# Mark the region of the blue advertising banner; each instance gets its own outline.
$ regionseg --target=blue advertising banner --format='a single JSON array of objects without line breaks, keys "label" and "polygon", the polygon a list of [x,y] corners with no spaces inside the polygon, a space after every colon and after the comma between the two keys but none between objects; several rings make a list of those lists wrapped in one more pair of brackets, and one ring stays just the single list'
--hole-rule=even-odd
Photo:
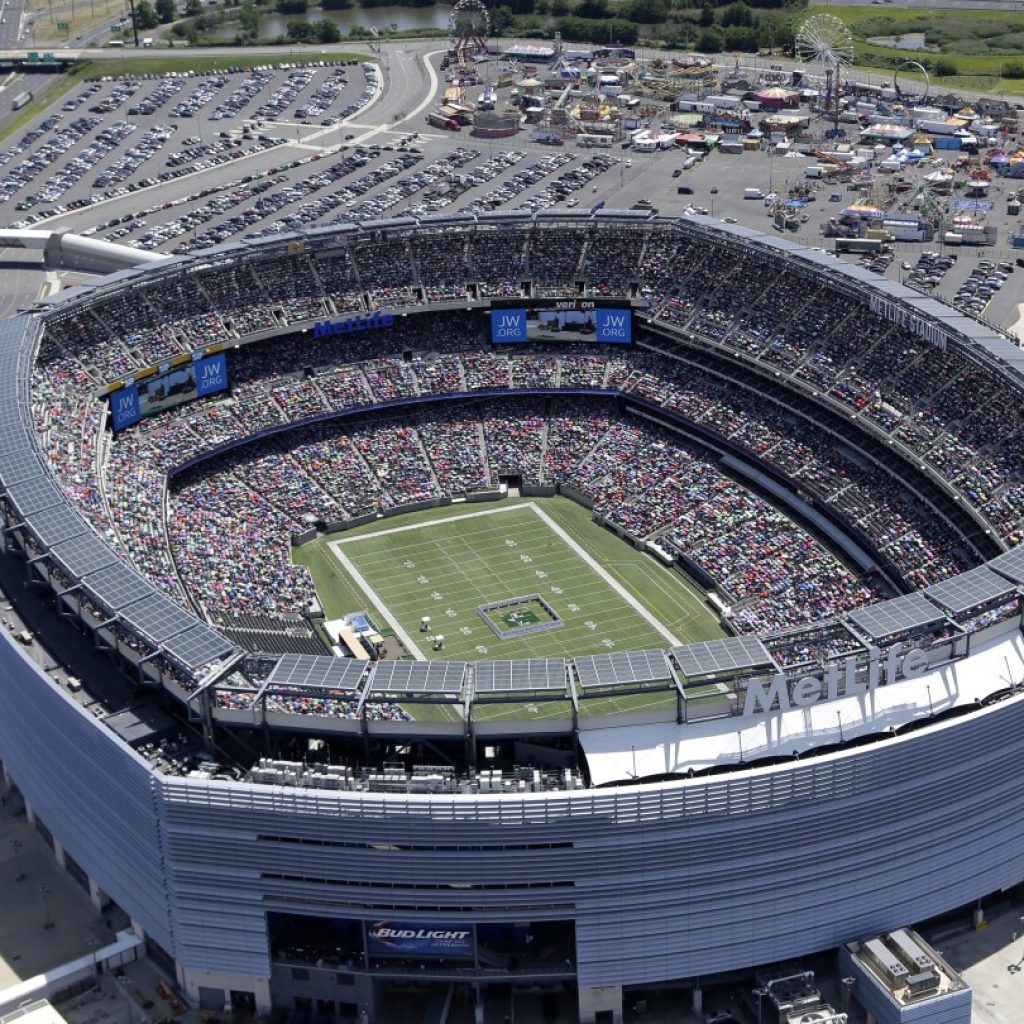
[{"label": "blue advertising banner", "polygon": [[436,957],[470,959],[474,957],[473,933],[471,927],[452,924],[438,924],[428,925],[399,921],[380,921],[367,925],[367,952],[371,955],[397,957]]},{"label": "blue advertising banner", "polygon": [[494,343],[527,342],[528,338],[526,309],[522,308],[491,309],[491,340]]},{"label": "blue advertising banner", "polygon": [[139,421],[142,415],[138,387],[132,384],[113,393],[109,397],[113,431],[117,432]]},{"label": "blue advertising banner", "polygon": [[595,340],[602,343],[612,343],[627,344],[631,343],[631,309],[597,308],[595,312]]},{"label": "blue advertising banner", "polygon": [[202,396],[226,390],[228,386],[228,378],[225,353],[221,352],[195,362],[195,377],[197,396]]}]

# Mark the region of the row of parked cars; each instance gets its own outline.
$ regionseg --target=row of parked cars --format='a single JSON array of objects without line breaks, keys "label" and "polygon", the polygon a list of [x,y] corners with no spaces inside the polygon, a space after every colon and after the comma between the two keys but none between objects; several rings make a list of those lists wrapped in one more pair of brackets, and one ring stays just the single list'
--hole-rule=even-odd
[{"label": "row of parked cars", "polygon": [[980,260],[959,289],[954,300],[956,305],[968,312],[977,315],[982,313],[996,292],[1000,290],[1014,269],[1013,264],[1006,262],[995,263],[989,260]]}]

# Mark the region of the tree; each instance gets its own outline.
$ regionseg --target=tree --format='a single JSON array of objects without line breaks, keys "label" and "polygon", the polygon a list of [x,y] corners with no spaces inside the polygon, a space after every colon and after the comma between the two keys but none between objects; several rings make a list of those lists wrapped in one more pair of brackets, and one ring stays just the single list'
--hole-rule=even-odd
[{"label": "tree", "polygon": [[323,10],[343,10],[353,8],[353,0],[322,0],[322,6]]},{"label": "tree", "polygon": [[314,29],[311,23],[304,21],[295,20],[287,22],[287,36],[290,41],[297,42],[312,42],[314,37]]},{"label": "tree", "polygon": [[697,41],[696,48],[700,52],[708,54],[721,52],[724,45],[724,38],[721,30],[714,26],[710,26],[703,31]]},{"label": "tree", "polygon": [[276,0],[276,9],[278,13],[291,15],[292,14],[303,14],[307,12],[308,8],[308,0]]},{"label": "tree", "polygon": [[749,26],[753,24],[753,15],[751,9],[741,0],[737,2],[731,3],[722,10],[721,15],[721,25],[724,27],[735,26]]},{"label": "tree", "polygon": [[139,0],[135,8],[135,24],[137,28],[144,30],[156,28],[160,23],[155,10],[149,0]]},{"label": "tree", "polygon": [[313,23],[315,40],[320,43],[326,44],[339,42],[341,38],[340,32],[336,24],[332,21],[325,19],[320,19]]},{"label": "tree", "polygon": [[715,21],[715,11],[712,4],[705,2],[701,10],[699,21],[699,25],[704,28],[712,26]]},{"label": "tree", "polygon": [[155,5],[155,12],[158,19],[161,24],[167,24],[177,19],[177,12],[175,0],[156,0]]},{"label": "tree", "polygon": [[1002,77],[1013,79],[1019,79],[1024,78],[1024,62],[1016,60],[1006,62],[1002,65],[1001,72]]},{"label": "tree", "polygon": [[665,0],[632,0],[626,6],[624,13],[629,20],[644,24],[658,24],[664,22],[667,16],[667,5]]},{"label": "tree", "polygon": [[202,14],[202,4],[201,0],[186,0],[185,13],[187,17],[196,17]]},{"label": "tree", "polygon": [[955,61],[947,57],[940,57],[935,64],[935,72],[937,76],[942,77],[956,76],[959,72],[959,68]]},{"label": "tree", "polygon": [[581,0],[576,12],[579,18],[588,19],[596,19],[603,18],[608,16],[608,0]]},{"label": "tree", "polygon": [[240,25],[243,32],[254,38],[258,37],[260,18],[259,14],[251,0],[246,0],[241,7],[239,17]]}]

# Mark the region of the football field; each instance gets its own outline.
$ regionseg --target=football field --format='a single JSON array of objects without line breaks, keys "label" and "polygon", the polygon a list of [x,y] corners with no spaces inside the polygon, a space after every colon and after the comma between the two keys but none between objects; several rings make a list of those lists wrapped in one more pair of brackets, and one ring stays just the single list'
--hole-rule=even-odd
[{"label": "football field", "polygon": [[[413,657],[467,660],[554,657],[668,646],[723,635],[716,621],[688,581],[592,522],[588,511],[564,498],[507,501],[485,506],[464,504],[388,519],[296,549],[296,560],[310,566],[324,610],[330,618],[365,609],[374,614],[382,628],[391,628]],[[432,637],[443,634],[444,648],[435,651]],[[430,616],[429,629],[421,630],[422,617]]]}]

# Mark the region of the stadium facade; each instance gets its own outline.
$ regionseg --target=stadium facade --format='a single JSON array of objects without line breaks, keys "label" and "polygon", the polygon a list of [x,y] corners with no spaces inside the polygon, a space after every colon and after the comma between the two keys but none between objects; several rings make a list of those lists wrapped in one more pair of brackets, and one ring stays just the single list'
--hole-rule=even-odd
[{"label": "stadium facade", "polygon": [[[1024,553],[988,537],[983,553],[997,555],[983,572],[1016,595],[1016,611],[999,622],[936,644],[905,678],[933,671],[946,688],[897,700],[880,729],[866,720],[859,742],[823,729],[821,745],[800,741],[804,755],[747,763],[732,739],[748,717],[741,707],[699,724],[722,748],[716,771],[689,777],[684,769],[628,771],[631,729],[622,729],[621,770],[602,788],[424,793],[321,789],[162,773],[73,699],[6,634],[0,645],[0,753],[5,774],[60,850],[86,873],[96,903],[111,899],[126,911],[158,957],[173,965],[184,990],[203,1005],[293,1006],[306,1000],[380,1013],[386,987],[426,979],[474,990],[512,983],[575,993],[582,1021],[620,1019],[624,990],[699,979],[813,953],[948,911],[1020,882],[1024,874],[1024,796],[1013,769],[1024,724],[1024,700],[1010,667],[1021,659],[1019,584],[1024,577]],[[28,579],[52,592],[63,615],[84,617],[80,593],[137,640],[135,670],[164,664],[155,679],[195,708],[212,736],[217,728],[210,705],[194,699],[240,661],[243,652],[120,562],[79,516],[45,465],[31,407],[32,370],[46,318],[119,291],[127,295],[147,279],[340,242],[336,232],[221,249],[118,275],[0,324],[0,471],[8,543],[25,551]],[[929,299],[814,252],[743,229],[695,217],[671,227],[712,245],[761,254],[869,302],[875,313],[939,348],[955,347],[1004,376],[1014,395],[1024,357],[1007,339]],[[359,232],[408,234],[414,248],[416,231],[556,231],[566,224],[599,234],[651,224],[643,215],[604,213],[364,224]],[[1007,678],[989,666],[974,692],[965,682],[993,644],[1005,645]],[[127,605],[102,587],[109,576],[139,589]],[[332,956],[302,954],[302,924]],[[793,704],[809,693],[794,679]],[[668,721],[683,739],[692,724]],[[932,716],[935,701],[952,713]]]}]

